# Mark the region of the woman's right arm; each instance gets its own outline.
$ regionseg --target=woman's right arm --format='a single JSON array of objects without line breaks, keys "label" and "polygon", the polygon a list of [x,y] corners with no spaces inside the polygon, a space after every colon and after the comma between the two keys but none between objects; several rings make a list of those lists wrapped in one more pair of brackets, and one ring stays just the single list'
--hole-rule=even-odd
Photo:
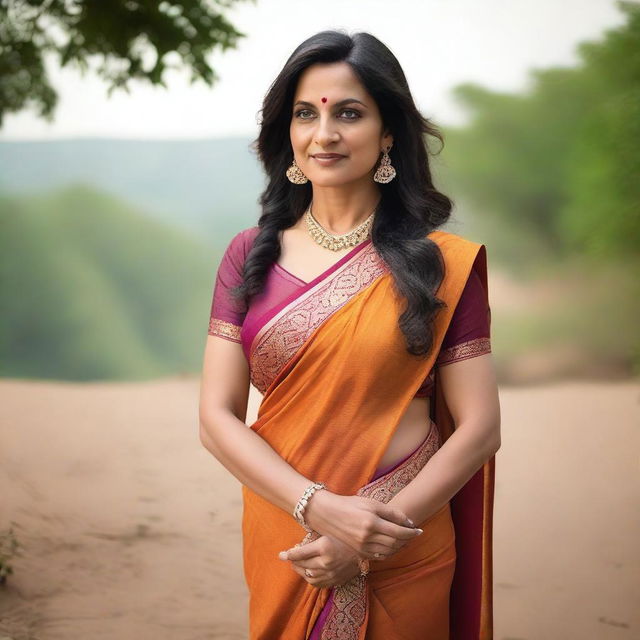
[{"label": "woman's right arm", "polygon": [[200,392],[199,418],[201,443],[209,452],[243,484],[273,504],[292,514],[299,498],[312,481],[299,473],[277,454],[265,440],[252,430],[245,423],[250,384],[248,365],[240,343],[208,334],[205,350]]},{"label": "woman's right arm", "polygon": [[[201,442],[208,451],[243,484],[273,504],[292,514],[299,498],[312,481],[294,469],[259,435],[245,424],[250,382],[248,366],[241,344],[218,336],[208,335],[206,344],[201,382],[199,416]],[[357,496],[343,496],[326,491],[317,491],[309,502],[305,514],[306,521],[321,534],[334,534],[361,554],[371,557],[375,551],[389,552],[402,546],[415,535],[414,529],[407,526],[407,516],[396,507]]]}]

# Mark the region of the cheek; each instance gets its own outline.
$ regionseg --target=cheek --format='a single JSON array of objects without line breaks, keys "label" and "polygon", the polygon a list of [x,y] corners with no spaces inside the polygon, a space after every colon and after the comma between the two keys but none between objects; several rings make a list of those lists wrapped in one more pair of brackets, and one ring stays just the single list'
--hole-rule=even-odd
[{"label": "cheek", "polygon": [[357,131],[354,130],[350,132],[349,139],[349,144],[352,149],[366,155],[370,155],[375,158],[377,155],[380,148],[379,133],[377,128],[372,126],[363,127]]}]

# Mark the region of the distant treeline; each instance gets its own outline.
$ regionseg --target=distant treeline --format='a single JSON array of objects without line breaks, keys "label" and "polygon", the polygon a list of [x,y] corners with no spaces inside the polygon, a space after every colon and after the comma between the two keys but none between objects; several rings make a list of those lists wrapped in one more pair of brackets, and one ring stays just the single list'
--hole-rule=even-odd
[{"label": "distant treeline", "polygon": [[626,17],[626,24],[605,33],[601,41],[580,44],[578,48],[580,63],[576,68],[556,68],[532,71],[530,89],[523,95],[498,93],[472,84],[462,84],[455,89],[455,96],[472,113],[471,123],[463,128],[445,129],[445,146],[442,156],[446,165],[443,178],[483,221],[514,242],[511,254],[502,256],[517,260],[537,257],[530,247],[542,248],[557,256],[579,253],[597,262],[640,254],[640,4],[628,2],[617,2]]},{"label": "distant treeline", "polygon": [[0,291],[0,377],[76,380],[132,380],[198,372],[201,366],[217,259],[212,250],[178,229],[153,220],[113,196],[88,187],[76,186],[36,196],[0,197],[0,271],[3,277]]}]

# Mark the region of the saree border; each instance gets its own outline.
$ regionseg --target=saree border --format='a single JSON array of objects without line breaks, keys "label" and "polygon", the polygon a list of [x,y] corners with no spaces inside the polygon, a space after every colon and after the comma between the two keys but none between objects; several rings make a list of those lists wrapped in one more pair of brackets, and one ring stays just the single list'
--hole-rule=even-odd
[{"label": "saree border", "polygon": [[354,299],[380,277],[390,271],[370,241],[362,250],[351,256],[332,270],[329,275],[323,274],[310,283],[308,288],[283,305],[260,329],[254,337],[249,351],[251,382],[263,394],[315,331],[339,309]]},{"label": "saree border", "polygon": [[[253,321],[257,324],[267,323],[278,313],[284,308],[295,301],[297,298],[311,288],[315,287],[320,282],[333,274],[333,272],[352,259],[371,243],[370,238],[355,246],[350,252],[349,252],[315,278],[309,282],[305,282],[282,267],[275,261],[270,268],[281,276],[291,281],[296,280],[297,289],[286,296],[278,303],[271,308],[265,311]],[[256,343],[255,341],[260,329],[257,330],[253,336],[245,330],[245,326],[243,324],[243,340],[249,343],[246,350],[248,360],[250,355],[250,351]]]},{"label": "saree border", "polygon": [[[344,584],[333,587],[325,605],[330,607],[321,628],[313,629],[310,638],[317,637],[321,640],[357,640],[366,629],[365,625],[368,619],[369,599],[367,576],[357,575]],[[388,471],[359,489],[356,495],[370,498],[386,504],[401,490],[411,482],[439,449],[441,445],[441,437],[436,424],[431,419],[429,432],[421,444],[404,460]],[[314,532],[294,546],[303,546],[317,537]]]}]

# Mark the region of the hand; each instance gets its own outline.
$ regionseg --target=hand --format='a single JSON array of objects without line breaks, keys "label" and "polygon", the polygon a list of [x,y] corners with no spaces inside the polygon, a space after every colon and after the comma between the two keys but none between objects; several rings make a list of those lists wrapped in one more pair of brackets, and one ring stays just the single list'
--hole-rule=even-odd
[{"label": "hand", "polygon": [[[286,560],[291,562],[292,569],[314,587],[321,588],[344,584],[360,573],[359,558],[351,547],[331,536],[321,536],[311,542],[288,550]],[[310,577],[305,574],[305,568],[313,575]]]},{"label": "hand", "polygon": [[[314,492],[305,510],[305,520],[312,529],[323,535],[333,537],[346,544],[361,557],[377,560],[391,556],[422,532],[414,526],[404,512],[394,506],[363,496],[346,496],[333,493],[325,489]],[[376,557],[375,553],[382,554]]]}]

